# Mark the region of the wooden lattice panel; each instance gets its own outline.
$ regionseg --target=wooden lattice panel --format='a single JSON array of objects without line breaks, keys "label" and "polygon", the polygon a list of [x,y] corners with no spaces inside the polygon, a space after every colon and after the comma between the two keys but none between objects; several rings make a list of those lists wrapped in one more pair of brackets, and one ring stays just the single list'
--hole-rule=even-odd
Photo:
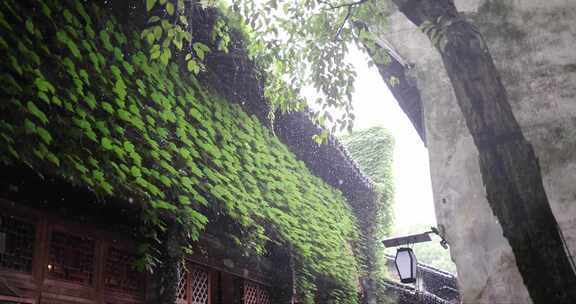
[{"label": "wooden lattice panel", "polygon": [[181,274],[179,284],[178,282],[177,297],[176,304],[187,304],[188,302],[189,283],[188,276],[188,271],[181,264],[180,268]]},{"label": "wooden lattice panel", "polygon": [[78,302],[61,300],[59,299],[54,299],[50,298],[50,299],[41,298],[40,303],[41,304],[78,304]]},{"label": "wooden lattice panel", "polygon": [[209,285],[209,274],[206,270],[196,267],[192,266],[189,273],[191,288],[191,304],[208,304],[210,286]]},{"label": "wooden lattice panel", "polygon": [[94,261],[95,241],[91,238],[78,236],[58,231],[52,231],[49,250],[48,277],[88,285],[92,284],[94,272]]},{"label": "wooden lattice panel", "polygon": [[33,248],[35,237],[35,225],[24,220],[11,216],[0,214],[0,268],[1,268],[30,273],[32,270]]},{"label": "wooden lattice panel", "polygon": [[266,288],[256,283],[245,280],[244,283],[244,304],[270,304],[271,302],[270,296]]},{"label": "wooden lattice panel", "polygon": [[119,249],[114,247],[109,247],[106,256],[104,274],[104,283],[105,287],[125,292],[134,293],[138,293],[142,292],[144,279],[142,273],[135,270],[131,263],[136,259],[135,255],[126,250]]}]

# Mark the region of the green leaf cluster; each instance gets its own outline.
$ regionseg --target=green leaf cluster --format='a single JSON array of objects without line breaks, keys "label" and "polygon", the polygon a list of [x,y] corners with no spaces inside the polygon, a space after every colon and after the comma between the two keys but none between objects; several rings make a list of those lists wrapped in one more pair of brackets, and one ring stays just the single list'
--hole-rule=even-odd
[{"label": "green leaf cluster", "polygon": [[[184,0],[146,0],[146,10],[150,16],[148,20],[146,28],[141,32],[141,38],[146,40],[151,47],[149,57],[154,60],[158,59],[162,64],[167,65],[173,54],[172,50],[185,53],[186,65],[188,71],[196,75],[205,70],[204,62],[205,54],[211,51],[209,47],[203,43],[197,41],[193,41],[191,26],[189,20],[192,9],[187,7]],[[228,51],[228,45],[230,42],[230,37],[228,33],[228,28],[222,20],[219,20],[212,29],[211,37],[214,42],[218,41],[218,51]]]},{"label": "green leaf cluster", "polygon": [[369,30],[385,27],[388,1],[380,0],[355,1],[337,0],[284,1],[272,0],[259,1],[245,0],[230,3],[222,1],[222,10],[230,20],[234,20],[235,28],[241,29],[249,39],[248,50],[250,55],[267,76],[265,80],[265,94],[271,104],[272,112],[279,110],[286,111],[299,110],[307,104],[300,93],[314,88],[317,96],[314,117],[315,122],[329,129],[313,138],[319,142],[327,142],[328,130],[334,134],[345,129],[352,130],[354,119],[352,100],[356,71],[348,56],[355,46],[368,54],[378,63],[388,61],[387,54],[376,46],[376,38]]},{"label": "green leaf cluster", "polygon": [[[187,228],[190,239],[197,239],[214,212],[224,214],[241,225],[236,237],[243,239],[252,252],[263,253],[265,242],[272,240],[292,249],[305,293],[314,289],[315,278],[321,277],[339,283],[341,303],[356,303],[357,264],[349,245],[357,236],[355,220],[344,196],[317,177],[253,116],[246,114],[239,105],[232,105],[200,85],[193,75],[185,74],[175,63],[153,60],[143,51],[141,33],[117,22],[94,5],[87,9],[81,0],[60,1],[42,0],[25,5],[16,0],[7,0],[0,3],[0,73],[0,90],[4,99],[0,106],[0,161],[9,164],[24,164],[41,173],[57,174],[73,183],[102,194],[140,202],[149,223],[161,226],[161,217],[172,216]],[[201,44],[192,44],[198,58],[208,50]],[[153,8],[155,1],[148,1]]]}]

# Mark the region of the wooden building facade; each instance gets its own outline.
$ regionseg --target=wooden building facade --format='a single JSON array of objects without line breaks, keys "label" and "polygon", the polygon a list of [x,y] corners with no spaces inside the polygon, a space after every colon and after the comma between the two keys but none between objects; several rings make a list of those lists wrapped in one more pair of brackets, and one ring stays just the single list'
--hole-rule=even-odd
[{"label": "wooden building facade", "polygon": [[[24,182],[10,183],[10,175],[0,174],[0,263],[0,303],[38,303],[61,304],[81,303],[124,304],[153,303],[154,284],[153,275],[135,270],[134,263],[137,257],[137,243],[129,226],[133,224],[128,217],[134,211],[127,208],[114,217],[105,207],[86,203],[74,212],[71,204],[84,198],[88,201],[92,200],[87,193],[75,193],[72,198],[61,204],[66,212],[54,209],[53,198],[48,196],[44,205],[30,202],[49,195],[45,191],[62,186],[49,182],[42,186],[28,178],[24,187]],[[177,304],[273,304],[273,293],[280,289],[274,277],[286,274],[286,259],[270,256],[257,259],[244,257],[222,241],[220,237],[206,232],[194,246],[193,253],[186,259],[185,274],[179,282]],[[396,303],[424,304],[444,304],[460,302],[456,276],[424,265],[419,265],[419,288],[386,280],[381,287]],[[128,223],[117,226],[119,217],[127,219]],[[393,258],[387,257],[387,266],[392,267]],[[58,190],[54,196],[62,195]]]},{"label": "wooden building facade", "polygon": [[[135,242],[126,234],[102,230],[90,224],[73,222],[51,212],[21,205],[0,197],[0,303],[33,303],[56,304],[87,303],[120,304],[150,303],[153,285],[152,274],[137,271],[134,266],[137,255]],[[194,247],[194,254],[187,258],[187,264],[183,265],[185,274],[179,282],[177,304],[215,304],[219,303],[258,304],[272,304],[270,293],[270,277],[265,275],[262,270],[246,269],[250,266],[236,266],[237,261],[218,254],[218,240],[208,235],[200,240]],[[258,265],[268,266],[266,261],[259,261]]]}]

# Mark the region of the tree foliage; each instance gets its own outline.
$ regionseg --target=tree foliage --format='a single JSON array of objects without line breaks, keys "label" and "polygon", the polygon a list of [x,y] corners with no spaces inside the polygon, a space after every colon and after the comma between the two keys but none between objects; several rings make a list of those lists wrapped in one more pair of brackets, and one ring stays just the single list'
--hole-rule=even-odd
[{"label": "tree foliage", "polygon": [[[240,16],[249,26],[252,55],[268,76],[266,88],[267,96],[275,109],[288,110],[301,108],[303,101],[299,94],[304,89],[311,86],[315,89],[318,97],[315,101],[321,110],[314,113],[314,117],[320,125],[329,124],[333,133],[337,130],[352,129],[354,118],[352,103],[352,96],[356,74],[353,65],[345,58],[354,42],[360,49],[370,48],[375,59],[381,62],[387,62],[387,55],[380,49],[374,48],[375,38],[364,26],[358,26],[358,22],[362,24],[368,22],[375,26],[384,26],[384,1],[377,0],[343,1],[312,0],[280,2],[276,0],[267,1],[236,1],[229,10]],[[315,138],[319,141],[324,141],[328,135],[327,131]],[[333,117],[334,113],[339,113],[337,117]]]},{"label": "tree foliage", "polygon": [[[241,31],[246,38],[250,58],[254,60],[263,74],[265,96],[271,105],[270,120],[274,120],[275,111],[302,110],[307,104],[300,92],[311,87],[318,93],[316,102],[321,110],[314,113],[313,118],[321,125],[330,124],[332,129],[326,129],[314,138],[319,142],[325,142],[330,131],[352,129],[354,118],[351,100],[356,76],[353,65],[345,58],[353,42],[361,49],[369,48],[373,59],[379,62],[387,62],[387,55],[382,49],[374,47],[375,38],[364,24],[369,24],[373,27],[384,27],[385,2],[381,0],[363,0],[356,2],[315,0],[280,2],[276,0],[258,1],[216,1],[146,0],[146,6],[151,16],[147,28],[141,33],[153,49],[152,56],[166,63],[172,54],[170,46],[187,53],[188,69],[197,75],[204,67],[202,63],[205,52],[210,51],[204,44],[197,44],[203,49],[199,52],[191,41],[185,16],[198,7],[215,6],[223,13],[223,19],[216,23],[213,30],[213,39],[218,40],[218,50],[227,51],[227,45],[230,41],[229,28]],[[193,47],[183,47],[184,42],[189,42]],[[339,117],[333,117],[334,113],[338,113]]]},{"label": "tree foliage", "polygon": [[[146,27],[141,33],[141,38],[145,40],[150,48],[150,59],[158,59],[162,64],[167,65],[171,58],[174,52],[182,52],[186,53],[185,59],[187,70],[195,75],[206,69],[203,63],[206,54],[212,50],[205,44],[192,38],[192,23],[190,19],[196,6],[206,7],[205,4],[194,1],[174,0],[146,0],[146,10],[150,16],[148,19]],[[214,25],[211,31],[211,37],[213,41],[217,41],[217,51],[228,51],[228,43],[230,43],[230,37],[226,23],[222,20],[218,20]]]}]

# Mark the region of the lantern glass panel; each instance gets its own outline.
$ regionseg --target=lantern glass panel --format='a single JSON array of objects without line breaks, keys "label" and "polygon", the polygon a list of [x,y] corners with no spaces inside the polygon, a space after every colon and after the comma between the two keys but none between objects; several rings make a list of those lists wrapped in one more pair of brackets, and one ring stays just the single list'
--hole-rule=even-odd
[{"label": "lantern glass panel", "polygon": [[410,248],[399,248],[397,252],[396,258],[395,260],[397,269],[402,283],[416,283],[416,265],[417,263],[416,258],[413,252]]}]

